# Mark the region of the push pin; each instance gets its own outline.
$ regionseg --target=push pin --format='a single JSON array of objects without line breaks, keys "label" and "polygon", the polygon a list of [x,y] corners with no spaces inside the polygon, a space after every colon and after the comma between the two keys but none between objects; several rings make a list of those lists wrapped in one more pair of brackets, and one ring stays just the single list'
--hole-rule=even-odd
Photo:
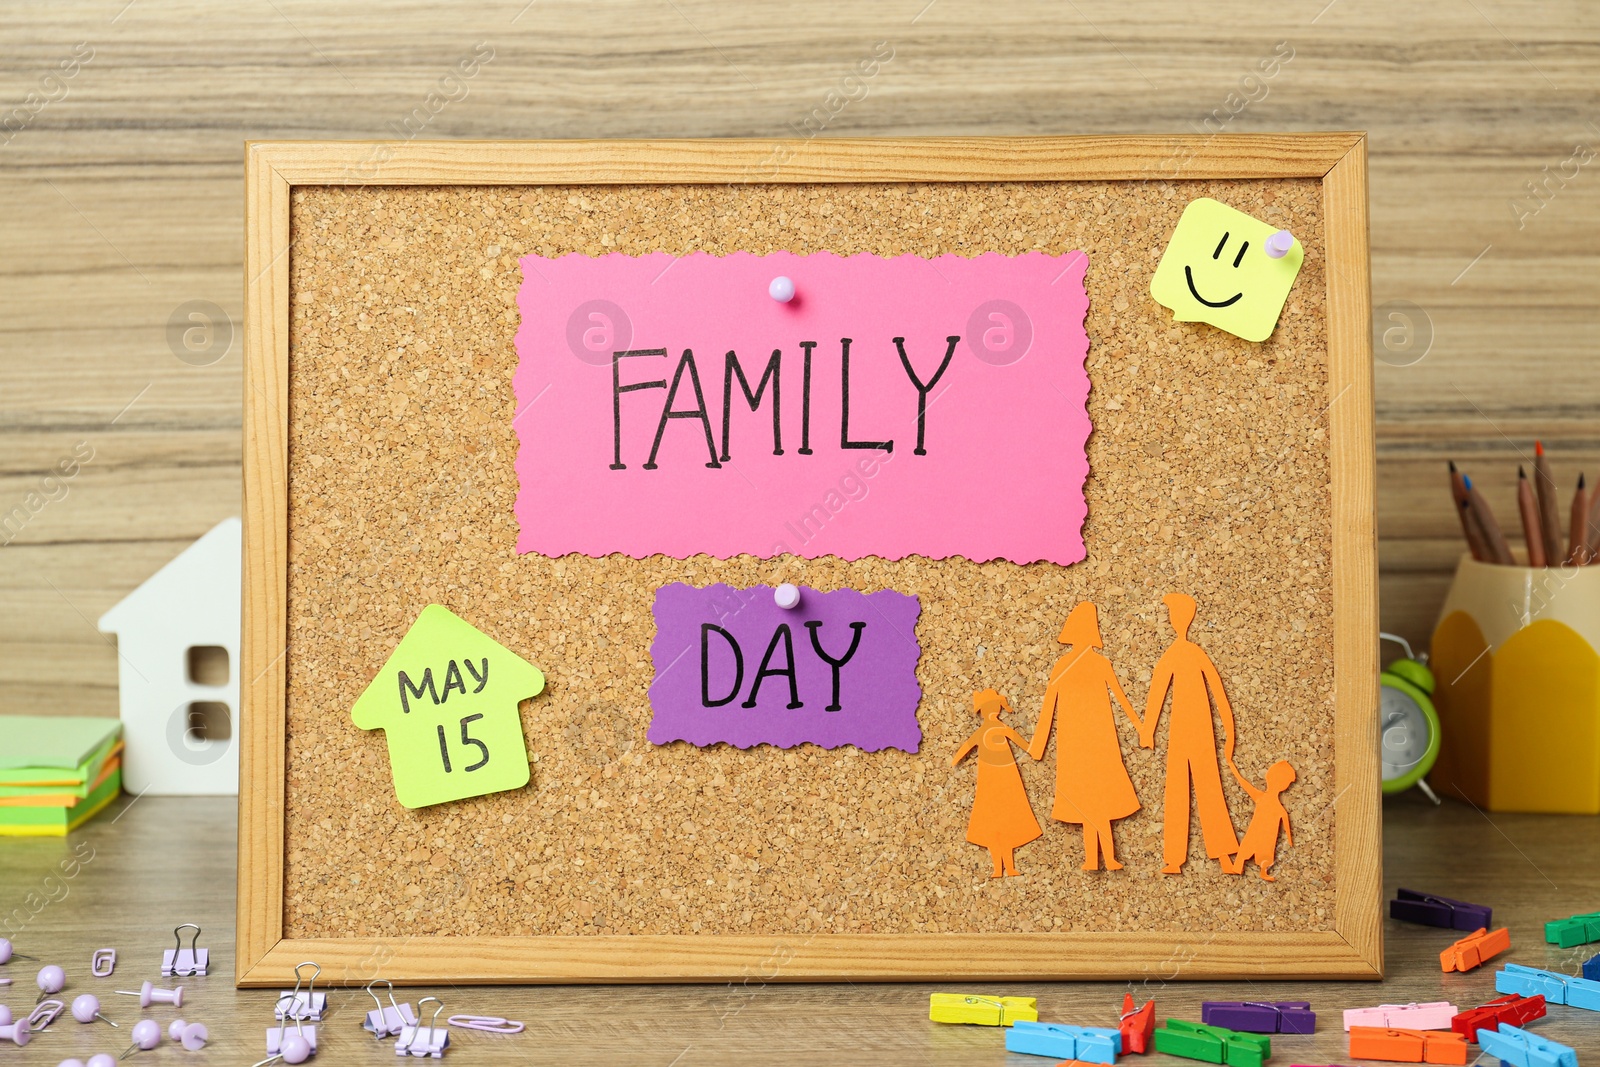
[{"label": "push pin", "polygon": [[788,303],[794,298],[796,291],[793,280],[786,276],[777,276],[770,281],[769,288],[769,296],[777,302]]},{"label": "push pin", "polygon": [[117,954],[115,948],[104,948],[93,951],[91,962],[91,974],[96,977],[107,977],[113,974]]},{"label": "push pin", "polygon": [[99,1053],[90,1057],[85,1067],[115,1067],[117,1061],[110,1054],[104,1053]]},{"label": "push pin", "polygon": [[48,999],[40,1002],[36,1005],[26,1020],[29,1030],[35,1033],[42,1032],[55,1022],[66,1008],[63,1001],[56,999]]},{"label": "push pin", "polygon": [[[392,982],[379,979],[370,983],[365,989],[374,1001],[376,1008],[366,1013],[363,1028],[373,1033],[376,1039],[399,1034],[406,1026],[416,1026],[418,1021],[411,1004],[395,1002]],[[372,988],[378,981],[383,981],[388,988],[389,1007],[384,1006]]]},{"label": "push pin", "polygon": [[87,1024],[98,1018],[114,1027],[120,1026],[99,1013],[101,1005],[97,997],[91,994],[82,994],[73,1000],[70,1013],[77,1022]]},{"label": "push pin", "polygon": [[178,986],[170,990],[155,987],[151,981],[144,981],[139,992],[117,990],[116,993],[122,995],[139,996],[141,1009],[147,1008],[154,1004],[170,1004],[175,1007],[181,1007],[184,987]]},{"label": "push pin", "polygon": [[790,583],[782,583],[774,590],[774,599],[777,606],[782,609],[791,610],[799,605],[801,597],[798,587]]},{"label": "push pin", "polygon": [[[325,1008],[327,994],[314,992],[314,981],[320,974],[320,966],[313,962],[303,962],[295,967],[296,983],[294,990],[281,992],[275,1010],[279,1018],[309,1019],[313,1021],[320,1020]],[[315,969],[309,979],[304,979],[300,972],[307,965]],[[306,987],[302,993],[302,983]],[[285,1000],[289,1003],[286,1009]]]},{"label": "push pin", "polygon": [[47,965],[40,969],[36,978],[36,983],[41,992],[35,1003],[61,991],[64,987],[65,981],[65,974],[63,969],[56,965]]},{"label": "push pin", "polygon": [[[198,938],[202,930],[197,924],[187,923],[175,928],[175,949],[163,951],[161,977],[183,977],[204,976],[208,973],[209,950],[198,946]],[[189,948],[182,947],[181,932],[185,928],[194,930]]]},{"label": "push pin", "polygon": [[25,1020],[20,1020],[13,1023],[0,1025],[0,1043],[9,1041],[19,1047],[27,1045],[30,1039],[29,1023]]},{"label": "push pin", "polygon": [[0,965],[9,962],[12,958],[27,959],[37,962],[38,958],[18,953],[14,953],[12,942],[8,939],[4,938],[0,938]]},{"label": "push pin", "polygon": [[208,1030],[202,1023],[189,1023],[182,1019],[175,1019],[168,1025],[167,1032],[169,1039],[180,1044],[188,1051],[198,1051],[204,1047],[209,1037]]},{"label": "push pin", "polygon": [[266,1050],[269,1056],[252,1067],[262,1067],[279,1059],[291,1065],[302,1063],[316,1054],[316,1026],[304,1026],[301,1018],[295,1017],[296,1029],[292,1032],[287,1032],[287,1023],[291,1016],[283,1003],[294,998],[294,993],[283,993],[275,1005],[275,1014],[279,1021],[278,1026],[266,1030]]},{"label": "push pin", "polygon": [[1280,259],[1287,255],[1296,242],[1290,231],[1280,229],[1268,237],[1265,243],[1265,251],[1268,257],[1275,259]]},{"label": "push pin", "polygon": [[428,1027],[410,1026],[403,1029],[396,1043],[395,1050],[397,1055],[440,1058],[449,1046],[449,1026],[438,1026],[438,1019],[445,1005],[435,997],[428,996],[418,1001],[418,1008],[432,1000],[437,1006]]},{"label": "push pin", "polygon": [[123,1059],[136,1051],[147,1051],[155,1048],[161,1043],[162,1033],[159,1025],[155,1020],[145,1019],[135,1024],[131,1032],[133,1042],[118,1059]]}]

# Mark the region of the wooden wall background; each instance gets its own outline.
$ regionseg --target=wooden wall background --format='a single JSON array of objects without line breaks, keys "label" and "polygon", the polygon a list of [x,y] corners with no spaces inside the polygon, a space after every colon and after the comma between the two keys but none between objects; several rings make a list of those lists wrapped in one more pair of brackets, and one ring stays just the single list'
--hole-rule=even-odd
[{"label": "wooden wall background", "polygon": [[[1600,6],[1503,0],[1290,0],[1284,4],[937,1],[740,5],[698,0],[492,0],[463,7],[400,2],[91,0],[64,6],[32,0],[0,9],[0,523],[19,506],[28,519],[0,531],[0,681],[4,711],[116,714],[117,650],[93,620],[212,524],[240,509],[242,145],[245,138],[494,138],[748,136],[835,136],[1365,129],[1370,132],[1373,289],[1379,327],[1377,393],[1383,617],[1386,627],[1424,639],[1460,549],[1441,474],[1446,456],[1467,462],[1510,523],[1516,463],[1542,435],[1564,483],[1584,464],[1600,479],[1600,364],[1588,353],[1600,284],[1600,111]],[[168,320],[190,300],[213,303],[233,329],[233,346],[215,363],[168,341]],[[85,442],[94,453],[75,478],[40,489],[47,472]],[[870,79],[843,81],[882,41],[894,53]],[[1258,66],[1293,51],[1269,79]]]}]

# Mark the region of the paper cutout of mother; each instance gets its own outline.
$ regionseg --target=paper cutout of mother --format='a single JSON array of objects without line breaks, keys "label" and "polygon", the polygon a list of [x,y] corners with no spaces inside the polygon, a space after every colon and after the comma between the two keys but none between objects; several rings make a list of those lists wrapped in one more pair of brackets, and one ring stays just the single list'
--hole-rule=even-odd
[{"label": "paper cutout of mother", "polygon": [[1115,698],[1143,737],[1144,726],[1128,699],[1109,660],[1099,651],[1103,646],[1095,604],[1086,601],[1076,605],[1064,624],[1057,641],[1071,647],[1054,665],[1028,755],[1037,761],[1044,758],[1053,719],[1057,726],[1057,771],[1053,818],[1064,823],[1081,823],[1085,857],[1082,870],[1098,870],[1103,851],[1106,870],[1119,870],[1123,867],[1115,858],[1111,822],[1132,814],[1141,807],[1124,763],[1111,697]]}]

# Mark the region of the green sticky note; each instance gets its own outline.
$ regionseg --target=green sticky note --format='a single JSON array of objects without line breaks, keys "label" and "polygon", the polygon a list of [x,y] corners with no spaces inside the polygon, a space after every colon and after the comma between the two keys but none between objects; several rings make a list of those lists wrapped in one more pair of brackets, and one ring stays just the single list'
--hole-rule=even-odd
[{"label": "green sticky note", "polygon": [[1261,342],[1271,335],[1304,259],[1302,245],[1296,240],[1280,258],[1268,256],[1268,241],[1279,229],[1208,197],[1190,201],[1179,220],[1151,282],[1151,294],[1158,303],[1174,312],[1176,321],[1202,321],[1247,340]]},{"label": "green sticky note", "polygon": [[416,808],[522,787],[530,781],[529,764],[518,704],[543,690],[544,676],[539,670],[439,604],[426,607],[352,708],[352,720],[361,730],[384,729],[397,797],[403,806]]}]

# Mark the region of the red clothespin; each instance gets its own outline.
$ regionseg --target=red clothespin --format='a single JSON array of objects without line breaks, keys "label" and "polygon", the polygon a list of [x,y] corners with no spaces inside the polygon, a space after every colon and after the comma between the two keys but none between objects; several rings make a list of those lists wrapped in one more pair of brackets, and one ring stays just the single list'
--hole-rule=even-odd
[{"label": "red clothespin", "polygon": [[1470,1042],[1475,1041],[1478,1029],[1496,1030],[1501,1022],[1521,1028],[1528,1022],[1546,1016],[1546,1001],[1542,995],[1526,996],[1518,994],[1508,994],[1457,1015],[1452,1020],[1450,1029],[1466,1038]]},{"label": "red clothespin", "polygon": [[1154,1004],[1153,1000],[1147,1002],[1136,1010],[1131,993],[1125,993],[1123,1008],[1119,1023],[1122,1045],[1121,1054],[1144,1054],[1150,1050],[1154,1028]]},{"label": "red clothespin", "polygon": [[1481,928],[1455,942],[1440,954],[1442,972],[1465,972],[1477,968],[1494,956],[1509,949],[1511,945],[1508,928],[1501,928],[1491,932]]}]

